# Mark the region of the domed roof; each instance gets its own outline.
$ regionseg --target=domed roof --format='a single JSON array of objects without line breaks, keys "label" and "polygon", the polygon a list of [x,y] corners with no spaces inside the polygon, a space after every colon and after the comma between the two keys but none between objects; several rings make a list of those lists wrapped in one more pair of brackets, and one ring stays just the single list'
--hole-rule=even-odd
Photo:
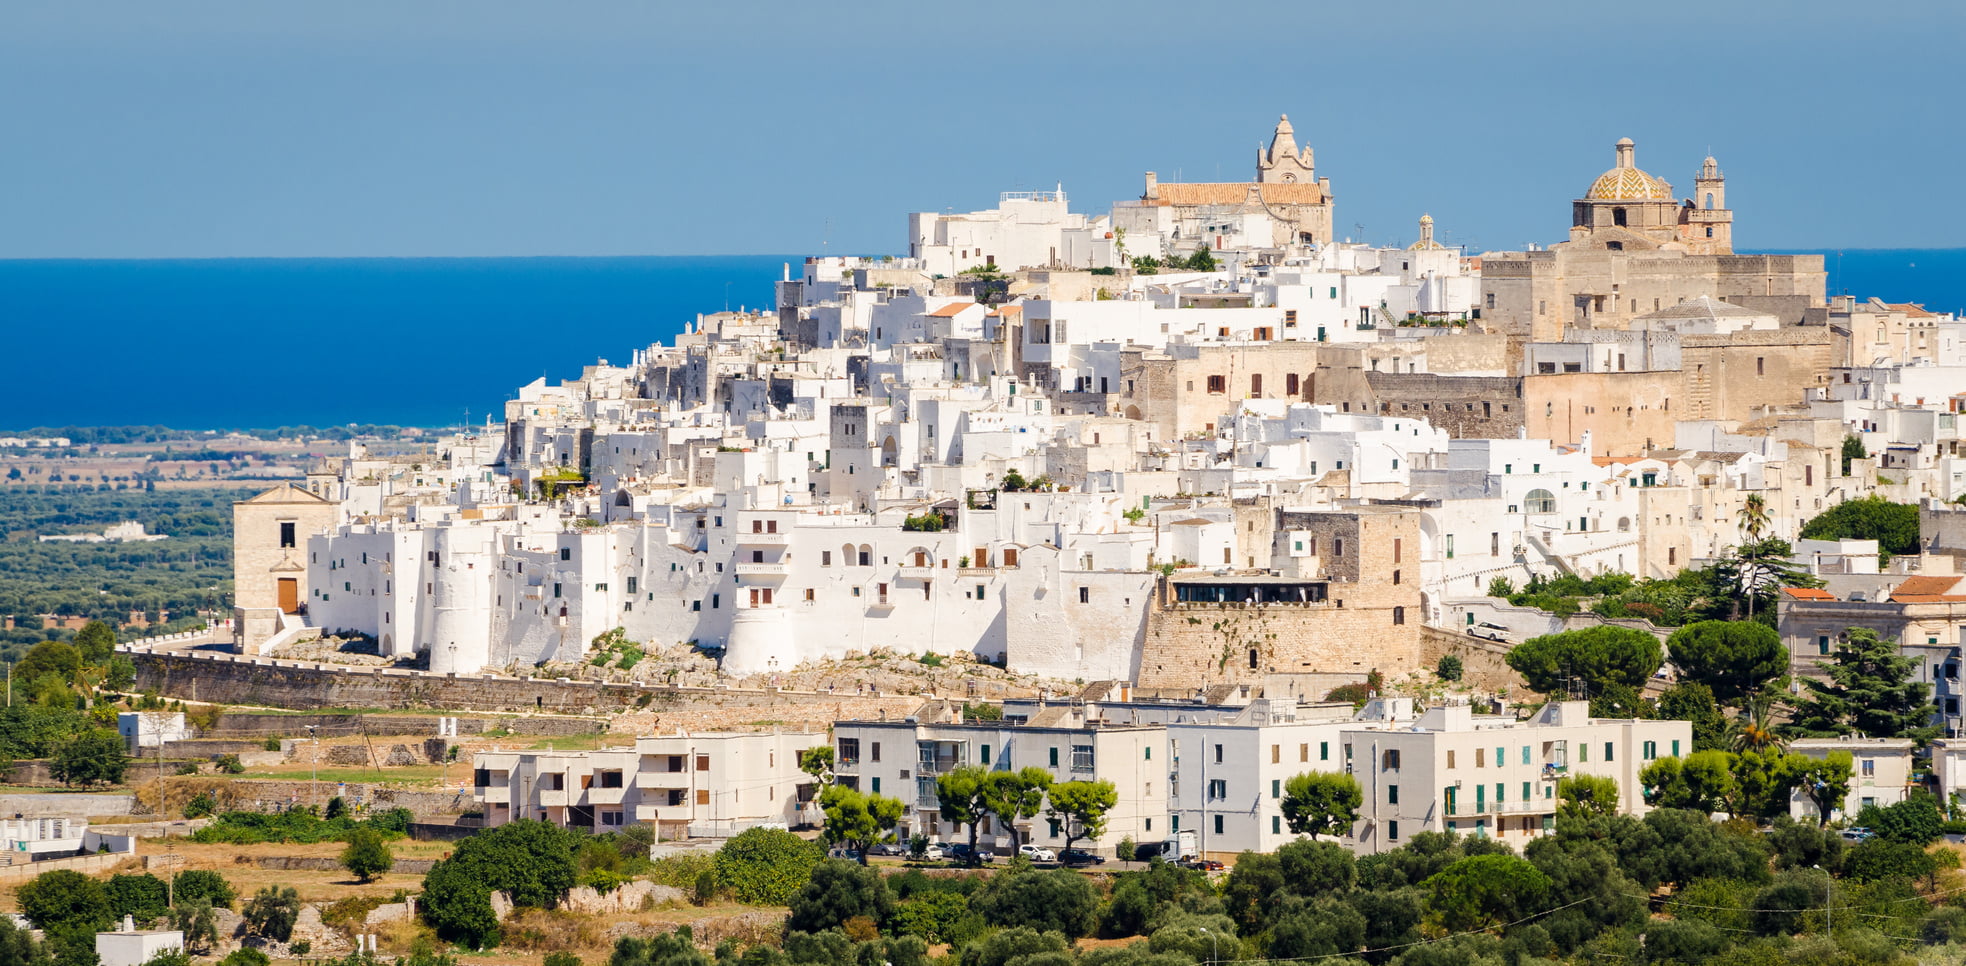
[{"label": "domed roof", "polygon": [[1635,167],[1635,144],[1630,138],[1622,138],[1614,146],[1616,157],[1615,166],[1598,177],[1585,194],[1585,200],[1674,200],[1670,184]]},{"label": "domed roof", "polygon": [[1610,169],[1598,177],[1585,194],[1586,200],[1654,200],[1673,201],[1673,195],[1669,184],[1639,169],[1627,167]]}]

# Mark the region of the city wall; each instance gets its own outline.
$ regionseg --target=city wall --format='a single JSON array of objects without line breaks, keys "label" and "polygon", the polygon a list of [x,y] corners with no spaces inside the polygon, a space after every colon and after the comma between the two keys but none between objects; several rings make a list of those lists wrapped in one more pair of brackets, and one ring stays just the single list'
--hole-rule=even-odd
[{"label": "city wall", "polygon": [[[435,709],[486,712],[598,715],[626,710],[656,712],[672,710],[739,709],[768,718],[773,708],[788,712],[777,717],[801,717],[821,705],[831,718],[906,713],[921,703],[921,696],[884,694],[856,695],[762,689],[668,687],[555,679],[510,678],[491,675],[438,675],[394,669],[326,667],[259,657],[136,652],[128,654],[137,667],[137,688],[184,700],[305,710],[340,708]],[[221,728],[240,719],[229,713],[221,721]]]}]

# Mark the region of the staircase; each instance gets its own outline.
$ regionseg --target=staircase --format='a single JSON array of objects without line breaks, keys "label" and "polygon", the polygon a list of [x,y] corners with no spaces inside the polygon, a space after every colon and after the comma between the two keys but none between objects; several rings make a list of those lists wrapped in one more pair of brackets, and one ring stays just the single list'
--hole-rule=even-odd
[{"label": "staircase", "polygon": [[320,637],[320,630],[306,615],[283,613],[280,618],[281,627],[279,631],[261,645],[260,653],[265,654],[278,647]]}]

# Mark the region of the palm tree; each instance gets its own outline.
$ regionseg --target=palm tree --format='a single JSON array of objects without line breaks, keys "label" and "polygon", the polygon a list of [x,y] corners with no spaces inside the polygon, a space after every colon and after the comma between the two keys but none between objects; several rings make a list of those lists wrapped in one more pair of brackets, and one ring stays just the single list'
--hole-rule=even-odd
[{"label": "palm tree", "polygon": [[1786,742],[1780,735],[1774,723],[1777,691],[1771,688],[1749,696],[1740,716],[1733,724],[1733,733],[1730,743],[1735,752],[1785,749]]},{"label": "palm tree", "polygon": [[1771,522],[1765,499],[1761,494],[1755,493],[1747,496],[1737,513],[1737,522],[1745,538],[1744,543],[1754,543],[1759,541]]}]

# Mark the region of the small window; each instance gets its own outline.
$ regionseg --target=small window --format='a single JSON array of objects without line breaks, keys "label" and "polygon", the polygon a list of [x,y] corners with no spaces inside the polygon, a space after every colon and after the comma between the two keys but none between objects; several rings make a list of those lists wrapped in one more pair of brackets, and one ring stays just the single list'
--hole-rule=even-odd
[{"label": "small window", "polygon": [[281,548],[294,548],[297,542],[296,523],[289,521],[279,523],[280,543]]}]

